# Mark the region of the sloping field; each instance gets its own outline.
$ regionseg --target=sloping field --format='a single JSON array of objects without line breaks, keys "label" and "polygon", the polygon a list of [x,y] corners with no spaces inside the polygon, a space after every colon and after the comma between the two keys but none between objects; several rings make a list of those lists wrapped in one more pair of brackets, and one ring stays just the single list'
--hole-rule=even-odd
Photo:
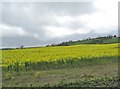
[{"label": "sloping field", "polygon": [[67,62],[67,60],[72,59],[78,59],[76,60],[85,59],[90,59],[98,57],[111,57],[118,56],[118,45],[117,43],[115,44],[88,44],[90,45],[84,44],[72,46],[64,46],[48,47],[37,48],[23,49],[7,50],[3,50],[2,52],[3,56],[2,54],[2,60],[3,64],[1,65],[5,66],[16,65],[17,62],[19,66],[25,65],[25,63],[30,62],[30,63],[45,62],[55,62],[60,61]]},{"label": "sloping field", "polygon": [[80,86],[99,87],[117,87],[119,79],[118,78],[118,43],[114,43],[116,44],[83,44],[71,46],[59,46],[51,47],[31,48],[22,49],[6,50],[2,50],[2,55],[3,53],[2,59],[3,77],[2,82],[3,80],[3,87],[54,87],[82,87]]}]

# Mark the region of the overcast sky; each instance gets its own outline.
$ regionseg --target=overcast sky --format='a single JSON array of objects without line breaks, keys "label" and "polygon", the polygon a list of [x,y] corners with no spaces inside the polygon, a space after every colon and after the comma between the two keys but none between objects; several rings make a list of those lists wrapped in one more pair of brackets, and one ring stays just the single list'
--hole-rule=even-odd
[{"label": "overcast sky", "polygon": [[0,34],[0,38],[2,38],[2,46],[5,47],[19,47],[20,45],[29,46],[36,46],[50,44],[55,43],[59,43],[65,41],[74,40],[78,40],[90,37],[102,36],[112,34],[110,35],[116,34],[117,36],[118,26],[118,0],[96,0],[93,2],[3,2],[2,5],[2,24],[0,21],[0,32],[2,32],[2,37]]}]

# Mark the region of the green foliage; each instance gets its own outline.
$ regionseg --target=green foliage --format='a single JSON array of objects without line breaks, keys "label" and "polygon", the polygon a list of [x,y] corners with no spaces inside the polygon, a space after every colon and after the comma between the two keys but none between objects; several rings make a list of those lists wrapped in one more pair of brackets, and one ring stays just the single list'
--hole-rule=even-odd
[{"label": "green foliage", "polygon": [[82,78],[78,81],[73,82],[69,83],[65,84],[67,83],[64,83],[64,81],[59,82],[58,84],[53,87],[118,87],[119,81],[119,80],[118,76],[110,77],[98,78],[100,77],[95,78],[91,76],[88,76],[84,75],[83,78]]},{"label": "green foliage", "polygon": [[[63,42],[59,44],[56,44],[56,46],[68,46],[72,45],[85,44],[105,44],[118,43],[120,39],[119,37],[113,37],[109,36],[111,37],[105,37],[91,38],[92,39],[88,38],[90,39],[81,40],[73,41]],[[54,46],[55,46],[55,45],[54,44]]]}]

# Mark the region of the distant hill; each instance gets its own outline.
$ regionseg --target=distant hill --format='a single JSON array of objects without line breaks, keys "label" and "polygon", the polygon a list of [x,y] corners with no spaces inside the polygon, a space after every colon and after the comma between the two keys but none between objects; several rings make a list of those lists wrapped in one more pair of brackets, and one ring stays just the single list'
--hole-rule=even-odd
[{"label": "distant hill", "polygon": [[[106,44],[119,43],[120,41],[120,37],[117,37],[115,34],[114,36],[110,35],[109,36],[99,37],[93,38],[89,38],[82,40],[73,41],[69,41],[63,42],[58,44],[46,45],[46,47],[51,46],[69,46],[73,45],[86,44]],[[0,50],[7,50],[20,49],[26,48],[26,49],[30,48],[34,48],[45,47],[45,46],[31,47],[24,47],[23,45],[18,48],[1,48]]]},{"label": "distant hill", "polygon": [[0,50],[11,50],[15,48],[13,48],[1,48]]},{"label": "distant hill", "polygon": [[112,36],[107,36],[103,37],[91,38],[90,38],[83,40],[71,41],[63,42],[59,44],[51,45],[54,46],[68,46],[72,45],[85,44],[105,44],[118,43],[120,39],[120,37]]}]

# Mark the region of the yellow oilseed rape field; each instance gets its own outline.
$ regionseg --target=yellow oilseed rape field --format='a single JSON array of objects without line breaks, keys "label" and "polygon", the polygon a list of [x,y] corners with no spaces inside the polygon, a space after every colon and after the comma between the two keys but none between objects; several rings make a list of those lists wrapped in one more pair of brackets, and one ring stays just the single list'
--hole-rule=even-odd
[{"label": "yellow oilseed rape field", "polygon": [[116,44],[84,44],[69,46],[55,46],[47,47],[27,48],[20,49],[6,50],[2,50],[2,61],[3,79],[2,79],[4,87],[8,86],[17,87],[22,87],[20,86],[28,87],[49,86],[53,86],[51,87],[57,86],[64,87],[68,86],[72,87],[81,86],[104,86],[102,87],[108,86],[112,86],[116,87],[118,83],[118,65],[117,67],[118,59],[118,52],[119,46],[118,48],[119,43],[114,43]]},{"label": "yellow oilseed rape field", "polygon": [[74,59],[77,59],[78,60],[86,58],[89,59],[100,57],[111,57],[118,56],[118,43],[114,44],[85,44],[70,46],[61,46],[49,47],[33,48],[20,49],[8,50],[3,50],[2,53],[2,66],[5,67],[3,66],[15,65],[15,63],[19,63],[19,65],[24,65],[26,61],[27,62],[35,63],[40,62],[54,62],[61,61],[61,60],[65,62],[70,59],[76,60]]}]

